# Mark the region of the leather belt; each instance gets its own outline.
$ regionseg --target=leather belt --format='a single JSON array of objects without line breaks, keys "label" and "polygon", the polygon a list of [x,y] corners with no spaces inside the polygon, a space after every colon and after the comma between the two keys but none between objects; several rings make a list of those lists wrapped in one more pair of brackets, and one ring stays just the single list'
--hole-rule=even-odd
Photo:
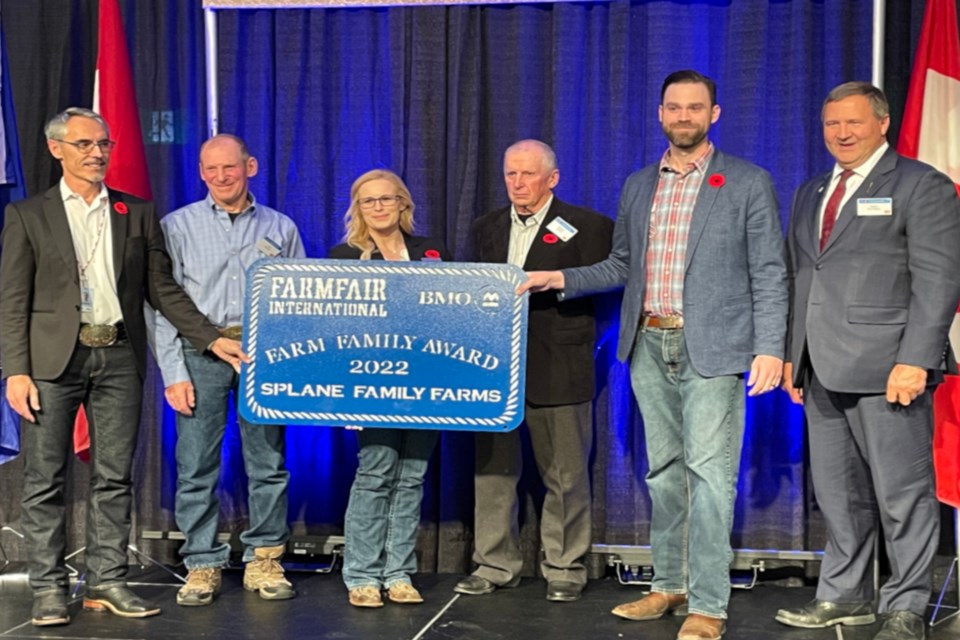
[{"label": "leather belt", "polygon": [[218,331],[222,337],[238,341],[242,340],[243,327],[239,325],[234,326],[230,326],[222,328],[218,328]]},{"label": "leather belt", "polygon": [[127,339],[127,336],[123,322],[119,322],[115,325],[105,324],[81,324],[78,337],[78,341],[84,346],[96,348],[107,347]]},{"label": "leather belt", "polygon": [[661,317],[655,316],[643,316],[641,326],[644,328],[654,328],[664,330],[676,330],[683,329],[684,321],[682,316],[665,316]]}]

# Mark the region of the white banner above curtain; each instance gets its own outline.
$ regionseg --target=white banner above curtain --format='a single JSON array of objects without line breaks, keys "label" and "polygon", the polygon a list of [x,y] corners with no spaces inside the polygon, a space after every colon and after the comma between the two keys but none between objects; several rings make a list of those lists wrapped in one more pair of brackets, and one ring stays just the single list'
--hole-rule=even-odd
[{"label": "white banner above curtain", "polygon": [[[457,5],[514,4],[570,2],[584,2],[584,0],[203,0],[203,8],[212,9],[315,8],[358,7],[369,8],[403,6]],[[610,0],[586,0],[590,2],[605,2]]]}]

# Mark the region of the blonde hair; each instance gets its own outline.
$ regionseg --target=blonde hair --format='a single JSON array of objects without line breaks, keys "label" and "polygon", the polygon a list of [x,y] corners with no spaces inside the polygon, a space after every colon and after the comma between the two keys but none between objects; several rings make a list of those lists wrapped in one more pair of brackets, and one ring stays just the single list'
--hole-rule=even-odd
[{"label": "blonde hair", "polygon": [[344,216],[345,230],[344,241],[350,246],[361,250],[360,260],[369,260],[376,247],[359,207],[359,189],[366,183],[374,180],[383,179],[392,182],[397,190],[397,195],[401,197],[406,204],[406,208],[400,210],[399,223],[400,229],[407,234],[412,234],[414,227],[413,215],[415,206],[409,190],[401,178],[394,172],[383,169],[376,169],[364,173],[355,180],[350,191],[351,203]]}]

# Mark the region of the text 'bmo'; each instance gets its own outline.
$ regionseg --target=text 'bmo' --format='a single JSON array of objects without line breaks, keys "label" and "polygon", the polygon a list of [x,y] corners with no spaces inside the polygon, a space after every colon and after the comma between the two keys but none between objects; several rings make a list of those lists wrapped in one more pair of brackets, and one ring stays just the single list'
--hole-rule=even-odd
[{"label": "text 'bmo'", "polygon": [[420,291],[419,304],[424,305],[442,305],[465,306],[471,304],[472,298],[470,293],[462,292]]}]

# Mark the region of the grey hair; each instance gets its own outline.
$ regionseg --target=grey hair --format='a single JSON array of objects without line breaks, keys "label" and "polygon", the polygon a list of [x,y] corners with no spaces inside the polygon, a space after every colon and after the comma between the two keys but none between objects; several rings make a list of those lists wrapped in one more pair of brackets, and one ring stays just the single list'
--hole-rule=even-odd
[{"label": "grey hair", "polygon": [[534,139],[525,139],[514,143],[504,151],[504,159],[510,153],[523,150],[531,147],[541,151],[543,158],[543,168],[548,174],[558,169],[556,154],[552,148],[544,142]]},{"label": "grey hair", "polygon": [[89,109],[78,107],[70,107],[52,117],[46,124],[44,128],[44,133],[47,140],[62,140],[67,131],[67,124],[70,118],[76,116],[89,118],[95,121],[104,128],[109,139],[109,126],[101,115]]},{"label": "grey hair", "polygon": [[821,114],[821,120],[827,104],[839,101],[852,96],[863,96],[867,98],[871,107],[874,116],[880,121],[890,114],[889,104],[883,91],[867,82],[859,81],[851,81],[839,85],[830,91],[824,101]]}]

